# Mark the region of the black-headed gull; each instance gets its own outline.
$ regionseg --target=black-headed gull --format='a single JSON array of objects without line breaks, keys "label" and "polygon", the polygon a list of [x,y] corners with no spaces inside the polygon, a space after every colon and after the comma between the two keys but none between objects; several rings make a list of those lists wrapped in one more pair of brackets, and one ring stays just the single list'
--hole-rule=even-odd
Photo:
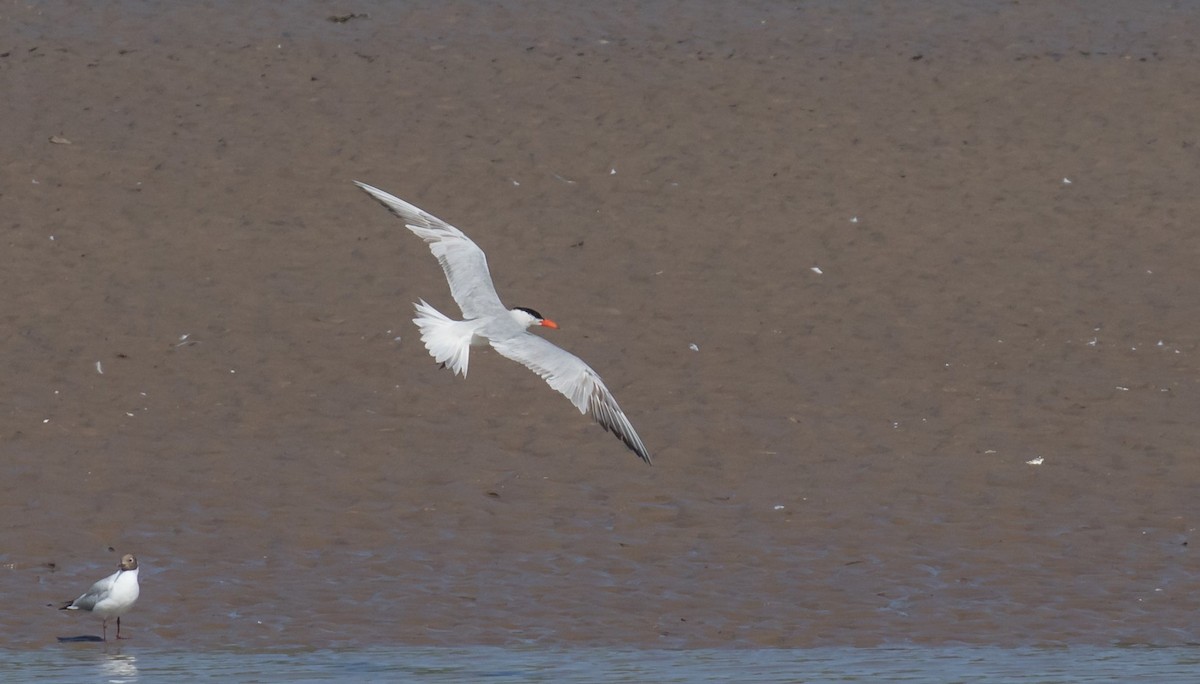
[{"label": "black-headed gull", "polygon": [[465,320],[452,320],[423,301],[415,304],[417,315],[413,320],[421,331],[421,338],[432,357],[456,374],[467,375],[470,346],[490,346],[504,356],[524,365],[539,375],[554,389],[565,395],[582,413],[590,413],[601,426],[615,435],[649,465],[650,455],[628,419],[596,372],[576,356],[529,332],[527,328],[536,325],[557,329],[557,324],[529,308],[504,306],[496,293],[483,251],[460,230],[405,201],[369,185],[356,181],[356,185],[371,195],[404,221],[407,228],[427,242],[444,270],[452,295],[462,312]]},{"label": "black-headed gull", "polygon": [[64,610],[82,610],[91,612],[102,617],[103,638],[106,640],[107,619],[115,616],[117,620],[117,639],[122,639],[120,632],[120,617],[131,609],[139,596],[140,590],[138,582],[138,562],[132,554],[125,554],[122,558],[117,572],[96,582],[89,590],[72,601],[67,602],[60,608]]}]

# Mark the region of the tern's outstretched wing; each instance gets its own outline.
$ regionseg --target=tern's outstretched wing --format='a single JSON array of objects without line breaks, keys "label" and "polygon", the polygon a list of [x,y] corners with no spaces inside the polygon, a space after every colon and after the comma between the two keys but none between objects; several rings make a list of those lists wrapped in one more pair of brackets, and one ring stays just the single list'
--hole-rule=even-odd
[{"label": "tern's outstretched wing", "polygon": [[630,449],[646,462],[651,463],[650,455],[628,419],[596,372],[578,357],[535,335],[523,331],[519,334],[501,339],[490,338],[490,345],[501,354],[528,367],[545,380],[551,387],[564,395],[583,413],[589,413],[601,426],[615,435]]},{"label": "tern's outstretched wing", "polygon": [[405,222],[406,227],[429,244],[430,249],[443,268],[453,297],[462,311],[464,318],[470,319],[505,312],[506,308],[499,299],[490,275],[484,252],[460,230],[413,205],[374,187],[354,180],[357,185],[376,199]]}]

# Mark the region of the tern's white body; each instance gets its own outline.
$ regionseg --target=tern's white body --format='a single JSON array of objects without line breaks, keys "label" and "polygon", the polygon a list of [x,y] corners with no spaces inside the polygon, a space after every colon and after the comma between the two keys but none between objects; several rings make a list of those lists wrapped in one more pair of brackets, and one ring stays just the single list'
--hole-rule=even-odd
[{"label": "tern's white body", "polygon": [[467,375],[470,346],[489,345],[504,356],[525,365],[540,376],[554,389],[562,393],[583,413],[590,413],[600,425],[614,434],[642,459],[650,464],[650,455],[631,424],[597,374],[579,358],[528,331],[531,325],[558,327],[530,309],[505,307],[496,293],[483,251],[457,228],[386,192],[356,181],[357,185],[402,219],[409,230],[426,241],[445,272],[453,297],[463,313],[464,320],[452,320],[423,301],[416,304],[417,317],[413,319],[421,331],[421,338],[432,357],[457,374]]},{"label": "tern's white body", "polygon": [[74,600],[64,605],[62,609],[88,611],[101,617],[105,639],[106,634],[107,618],[117,617],[117,638],[120,639],[120,617],[130,610],[139,597],[140,591],[138,580],[138,566],[136,558],[127,553],[122,559],[117,572],[96,582],[89,590]]}]

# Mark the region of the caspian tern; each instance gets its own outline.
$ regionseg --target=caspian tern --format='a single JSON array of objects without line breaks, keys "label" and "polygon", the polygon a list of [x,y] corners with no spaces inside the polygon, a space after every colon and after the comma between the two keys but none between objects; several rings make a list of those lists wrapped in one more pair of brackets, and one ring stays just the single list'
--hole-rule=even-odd
[{"label": "caspian tern", "polygon": [[411,204],[372,186],[356,181],[357,185],[405,222],[406,227],[426,242],[444,270],[452,295],[462,312],[464,320],[452,320],[422,300],[415,304],[417,315],[413,320],[420,330],[422,341],[433,358],[454,373],[467,377],[470,346],[490,346],[502,355],[524,365],[544,379],[551,387],[564,395],[583,413],[590,413],[601,426],[612,433],[649,465],[650,455],[628,419],[596,372],[576,356],[529,332],[528,328],[535,325],[556,329],[557,324],[531,309],[522,307],[508,308],[503,305],[495,290],[483,251],[460,230]]},{"label": "caspian tern", "polygon": [[60,609],[67,610],[82,610],[91,612],[102,617],[103,637],[106,641],[107,618],[117,617],[117,639],[122,639],[120,632],[120,617],[131,609],[138,598],[140,593],[138,581],[138,562],[132,554],[126,554],[122,558],[117,572],[96,582],[89,590],[72,601],[66,602]]}]

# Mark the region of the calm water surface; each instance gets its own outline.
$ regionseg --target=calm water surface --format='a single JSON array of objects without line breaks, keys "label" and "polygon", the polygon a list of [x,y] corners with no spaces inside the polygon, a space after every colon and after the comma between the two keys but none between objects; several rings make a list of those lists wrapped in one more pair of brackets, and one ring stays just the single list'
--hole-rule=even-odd
[{"label": "calm water surface", "polygon": [[499,647],[292,651],[257,653],[220,652],[146,651],[118,647],[98,648],[93,644],[5,654],[0,673],[6,681],[72,682],[89,681],[113,682],[235,680],[263,682],[380,681],[446,682],[469,681],[560,682],[694,682],[717,681],[762,682],[793,681],[1076,682],[1123,681],[1187,681],[1195,676],[1200,660],[1200,651],[1190,648],[1035,648],[1013,649],[957,647],[935,648],[823,648],[798,650],[713,650],[509,649]]}]

